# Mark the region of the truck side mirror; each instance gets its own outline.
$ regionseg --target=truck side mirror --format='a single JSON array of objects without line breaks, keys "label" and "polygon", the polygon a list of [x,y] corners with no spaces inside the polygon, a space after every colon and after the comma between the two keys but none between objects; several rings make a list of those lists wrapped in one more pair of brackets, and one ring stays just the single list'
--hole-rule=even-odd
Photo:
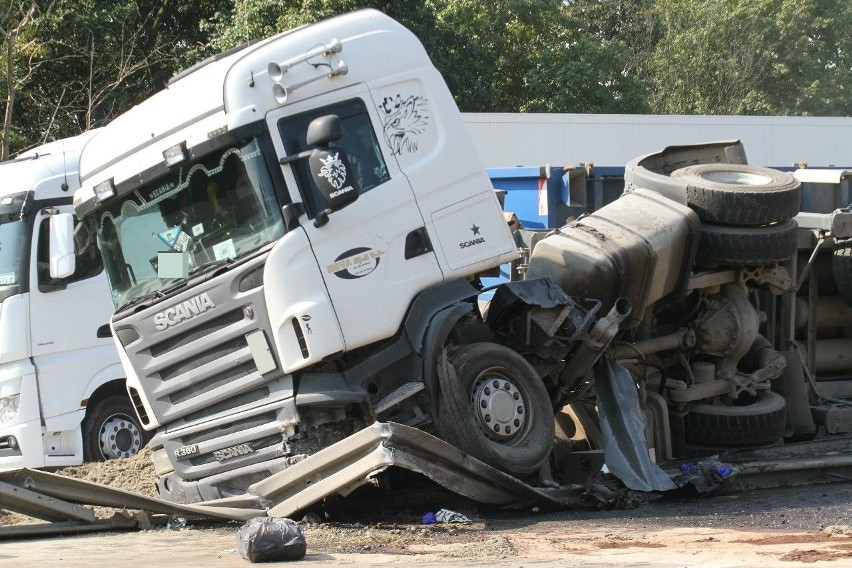
[{"label": "truck side mirror", "polygon": [[359,185],[345,149],[330,147],[330,143],[341,138],[343,134],[342,123],[337,115],[326,115],[315,119],[309,124],[306,136],[307,143],[315,147],[308,159],[310,171],[316,186],[325,203],[326,209],[318,215],[315,225],[325,224],[329,213],[339,210],[355,201],[359,195]]},{"label": "truck side mirror", "polygon": [[307,159],[312,179],[324,203],[324,209],[316,214],[314,225],[319,227],[327,223],[329,214],[343,208],[356,200],[360,192],[360,187],[347,154],[342,148],[331,148],[330,143],[339,139],[343,136],[342,124],[338,116],[331,114],[313,119],[308,126],[306,134],[307,145],[314,146],[314,150],[307,150],[281,158],[279,162],[283,165]]},{"label": "truck side mirror", "polygon": [[330,143],[341,138],[343,134],[342,125],[338,116],[333,114],[319,117],[311,121],[306,132],[306,141],[309,146],[326,146]]},{"label": "truck side mirror", "polygon": [[316,186],[325,203],[327,209],[332,212],[341,209],[355,201],[359,195],[358,184],[346,152],[341,148],[314,148],[309,158],[309,167]]},{"label": "truck side mirror", "polygon": [[76,264],[74,241],[74,218],[72,214],[65,213],[53,215],[50,219],[49,230],[49,267],[50,277],[54,279],[61,279],[69,277],[75,272]]}]

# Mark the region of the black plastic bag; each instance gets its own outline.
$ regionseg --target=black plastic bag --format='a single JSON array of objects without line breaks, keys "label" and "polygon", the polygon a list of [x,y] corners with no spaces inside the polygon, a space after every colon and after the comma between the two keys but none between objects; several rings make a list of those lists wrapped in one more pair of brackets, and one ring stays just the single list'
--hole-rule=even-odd
[{"label": "black plastic bag", "polygon": [[237,536],[239,555],[251,562],[264,562],[298,560],[304,557],[306,553],[306,543],[302,527],[294,521],[288,518],[255,517],[244,524],[240,529]]}]

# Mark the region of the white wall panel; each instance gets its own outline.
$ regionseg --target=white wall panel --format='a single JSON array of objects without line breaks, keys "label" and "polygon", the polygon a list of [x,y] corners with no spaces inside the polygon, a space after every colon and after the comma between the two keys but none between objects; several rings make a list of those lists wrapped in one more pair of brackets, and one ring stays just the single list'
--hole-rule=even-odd
[{"label": "white wall panel", "polygon": [[780,167],[792,167],[795,163],[805,161],[812,167],[852,167],[852,117],[790,117],[556,114],[464,113],[463,116],[485,167],[532,166],[548,164],[561,165],[591,162],[598,166],[622,166],[635,157],[662,149],[667,146],[739,138],[744,142],[749,162],[753,164]]}]

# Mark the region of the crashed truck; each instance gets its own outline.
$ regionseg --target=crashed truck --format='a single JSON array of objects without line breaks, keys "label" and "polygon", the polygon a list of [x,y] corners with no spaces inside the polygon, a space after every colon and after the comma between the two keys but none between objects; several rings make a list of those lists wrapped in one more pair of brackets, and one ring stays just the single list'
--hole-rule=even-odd
[{"label": "crashed truck", "polygon": [[[791,408],[810,414],[809,395],[787,309],[793,303],[800,185],[787,174],[747,166],[741,144],[729,143],[676,148],[643,158],[628,171],[625,195],[598,211],[539,238],[522,260],[524,279],[483,290],[479,277],[519,258],[519,249],[446,85],[414,35],[376,10],[363,10],[293,30],[207,60],[176,76],[165,89],[113,121],[87,143],[80,160],[81,189],[74,196],[75,212],[82,222],[73,237],[80,252],[96,247],[102,256],[116,310],[110,325],[128,377],[128,390],[144,428],[156,432],[150,443],[160,496],[186,504],[235,497],[281,473],[308,468],[305,485],[321,476],[323,449],[351,450],[373,424],[402,424],[420,434],[404,436],[414,446],[432,435],[501,473],[535,484],[551,481],[568,449],[622,435],[660,459],[718,448],[772,444],[804,429],[789,429]],[[626,425],[622,402],[635,399],[643,428],[601,428],[603,409]]]}]

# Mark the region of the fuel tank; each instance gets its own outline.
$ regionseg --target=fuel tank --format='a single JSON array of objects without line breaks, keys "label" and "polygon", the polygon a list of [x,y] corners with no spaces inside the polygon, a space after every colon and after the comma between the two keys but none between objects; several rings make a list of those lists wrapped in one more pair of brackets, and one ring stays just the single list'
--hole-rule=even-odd
[{"label": "fuel tank", "polygon": [[598,299],[602,302],[601,313],[606,313],[620,296],[627,298],[634,307],[635,318],[625,321],[622,327],[637,326],[648,306],[664,298],[676,299],[684,295],[700,234],[700,220],[691,209],[660,194],[644,189],[637,189],[627,193],[595,212],[559,228],[537,243],[530,256],[527,278],[550,277],[556,279],[565,292],[572,296]]}]

